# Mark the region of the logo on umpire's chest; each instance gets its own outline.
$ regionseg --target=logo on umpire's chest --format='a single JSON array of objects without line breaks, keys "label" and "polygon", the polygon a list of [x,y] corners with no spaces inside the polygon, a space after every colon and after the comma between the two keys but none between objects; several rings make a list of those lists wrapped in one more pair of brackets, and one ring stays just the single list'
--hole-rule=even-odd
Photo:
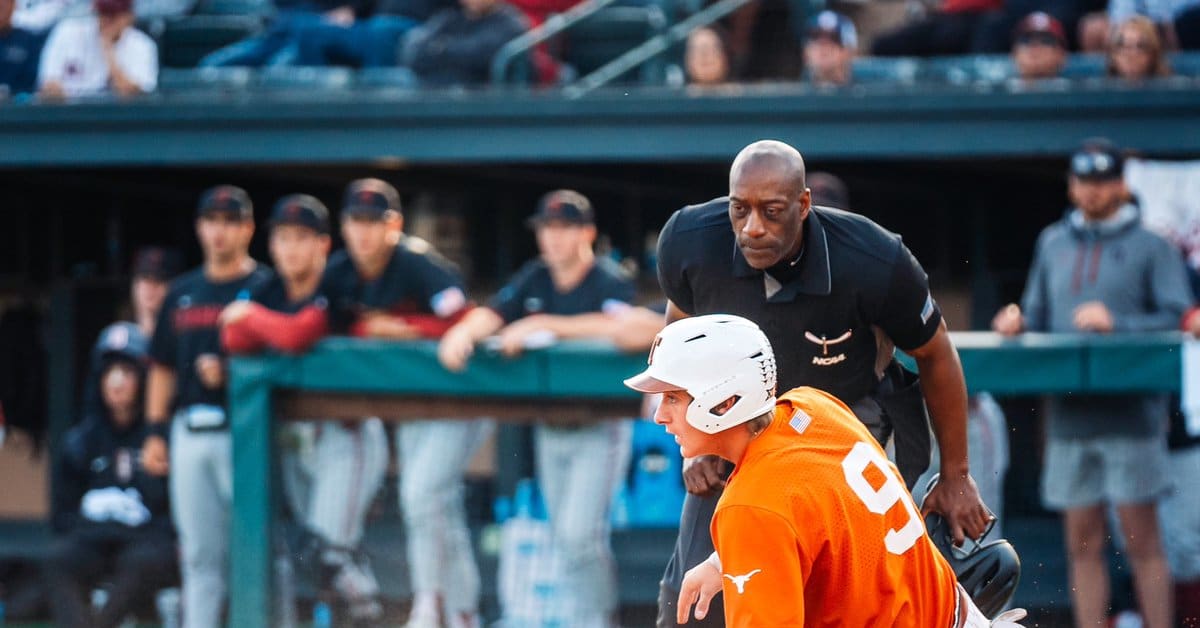
[{"label": "logo on umpire's chest", "polygon": [[808,331],[805,332],[805,338],[809,341],[822,347],[822,355],[812,357],[812,364],[819,366],[828,366],[840,363],[846,359],[846,353],[841,353],[831,356],[830,353],[830,346],[839,344],[849,339],[852,335],[852,330],[848,330],[839,336],[831,339],[823,334],[819,336]]}]

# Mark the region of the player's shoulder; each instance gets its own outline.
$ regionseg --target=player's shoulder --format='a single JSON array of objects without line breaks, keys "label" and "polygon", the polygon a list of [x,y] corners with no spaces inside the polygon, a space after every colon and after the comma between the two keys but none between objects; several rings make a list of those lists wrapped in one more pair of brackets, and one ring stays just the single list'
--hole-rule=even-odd
[{"label": "player's shoulder", "polygon": [[172,280],[169,287],[167,298],[169,300],[173,297],[178,297],[189,294],[207,284],[202,266],[183,273]]},{"label": "player's shoulder", "polygon": [[457,274],[458,266],[441,254],[433,245],[423,238],[406,234],[401,237],[392,259],[392,263],[396,265],[419,265],[434,266]]},{"label": "player's shoulder", "polygon": [[542,258],[539,256],[530,259],[520,266],[510,277],[508,284],[522,284],[544,278],[549,280],[550,276],[550,272],[548,266]]},{"label": "player's shoulder", "polygon": [[830,248],[844,254],[848,253],[889,263],[894,260],[901,245],[901,237],[865,216],[844,210],[821,206],[814,206],[811,213],[818,219],[825,234]]}]

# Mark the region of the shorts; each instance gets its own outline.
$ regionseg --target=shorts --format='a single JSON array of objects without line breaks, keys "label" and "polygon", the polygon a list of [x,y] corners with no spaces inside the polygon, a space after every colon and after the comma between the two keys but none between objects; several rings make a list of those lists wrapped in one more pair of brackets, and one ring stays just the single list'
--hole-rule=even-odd
[{"label": "shorts", "polygon": [[1059,511],[1093,506],[1105,503],[1117,505],[1153,502],[1166,495],[1171,488],[1166,440],[1162,434],[1148,437],[1110,436],[1074,439],[1048,438],[1042,475],[1043,504],[1050,509]]}]

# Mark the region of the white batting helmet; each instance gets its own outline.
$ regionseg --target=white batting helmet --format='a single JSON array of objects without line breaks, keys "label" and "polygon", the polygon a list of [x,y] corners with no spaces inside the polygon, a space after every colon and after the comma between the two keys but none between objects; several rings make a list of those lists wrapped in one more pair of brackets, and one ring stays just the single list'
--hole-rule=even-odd
[{"label": "white batting helmet", "polygon": [[[710,435],[731,428],[773,410],[776,400],[776,365],[770,342],[756,324],[738,316],[718,314],[686,318],[666,326],[658,335],[650,352],[648,369],[624,382],[632,389],[648,393],[683,390],[694,398],[686,413],[688,424]],[[736,398],[734,405],[720,415],[713,410],[731,398]]]}]

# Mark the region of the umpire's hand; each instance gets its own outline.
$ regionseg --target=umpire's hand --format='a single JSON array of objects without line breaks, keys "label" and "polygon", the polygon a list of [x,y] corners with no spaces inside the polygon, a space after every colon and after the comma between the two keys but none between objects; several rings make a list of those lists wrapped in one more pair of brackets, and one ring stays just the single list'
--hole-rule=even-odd
[{"label": "umpire's hand", "polygon": [[690,493],[704,497],[711,496],[719,490],[724,488],[725,484],[723,477],[725,462],[714,454],[685,459],[683,465],[683,478],[686,490]]},{"label": "umpire's hand", "polygon": [[996,518],[983,502],[973,479],[969,474],[942,473],[937,483],[926,496],[922,504],[922,518],[933,512],[937,512],[945,518],[955,545],[960,547],[967,537],[978,540],[987,532],[989,523]]},{"label": "umpire's hand", "polygon": [[723,583],[721,570],[710,560],[704,561],[686,573],[682,582],[676,608],[677,615],[676,620],[678,624],[687,624],[692,614],[692,607],[695,606],[694,614],[697,620],[702,620],[707,616],[712,599],[722,592]]}]

